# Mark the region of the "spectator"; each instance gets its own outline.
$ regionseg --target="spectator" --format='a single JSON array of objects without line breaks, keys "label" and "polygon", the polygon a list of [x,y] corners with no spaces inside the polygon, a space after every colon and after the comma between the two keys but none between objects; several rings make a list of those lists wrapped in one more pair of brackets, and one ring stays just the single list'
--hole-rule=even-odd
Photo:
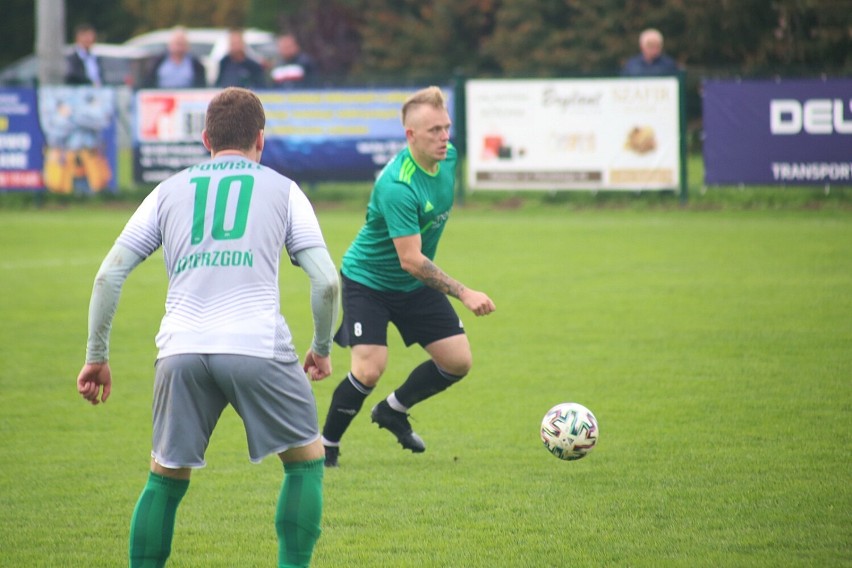
[{"label": "spectator", "polygon": [[83,23],[75,27],[75,43],[73,51],[66,58],[65,83],[71,85],[83,85],[102,86],[102,72],[101,63],[97,57],[91,50],[96,40],[96,30],[91,24]]},{"label": "spectator", "polygon": [[292,34],[284,34],[277,37],[278,58],[274,63],[270,75],[273,85],[278,86],[294,86],[300,84],[308,84],[313,80],[315,73],[315,65],[312,57],[303,51],[296,37]]},{"label": "spectator", "polygon": [[670,57],[663,52],[663,36],[657,29],[649,28],[642,32],[639,39],[640,53],[632,57],[627,61],[622,70],[622,76],[656,76],[677,74],[679,70],[677,63]]},{"label": "spectator", "polygon": [[215,85],[220,88],[235,86],[249,89],[256,88],[262,88],[266,86],[265,71],[261,64],[247,55],[243,31],[239,29],[232,29],[229,33],[229,53],[222,58],[219,65],[219,73]]},{"label": "spectator", "polygon": [[155,88],[202,88],[206,87],[205,69],[199,59],[189,52],[189,44],[185,28],[177,27],[173,30],[166,52],[154,61],[144,83],[146,87]]}]

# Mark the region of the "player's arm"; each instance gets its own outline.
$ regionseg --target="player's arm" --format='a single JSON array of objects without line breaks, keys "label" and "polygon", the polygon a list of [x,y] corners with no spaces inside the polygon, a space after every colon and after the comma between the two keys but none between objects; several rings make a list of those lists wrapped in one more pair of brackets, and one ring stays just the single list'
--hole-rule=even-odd
[{"label": "player's arm", "polygon": [[111,391],[111,374],[108,363],[109,355],[109,340],[112,322],[116,311],[122,287],[130,272],[145,259],[135,252],[119,244],[115,244],[104,259],[95,278],[89,307],[88,328],[89,329],[86,353],[86,363],[77,377],[77,388],[80,395],[93,404],[106,401]]},{"label": "player's arm", "polygon": [[122,287],[130,272],[144,260],[142,256],[120,244],[115,244],[104,259],[95,278],[89,308],[88,328],[89,332],[87,344],[86,363],[100,363],[107,362],[109,357],[109,340],[112,322],[116,311]]},{"label": "player's arm", "polygon": [[422,253],[421,246],[421,238],[419,234],[393,238],[393,240],[401,267],[415,278],[432,288],[460,300],[468,309],[477,315],[487,315],[495,310],[495,304],[486,294],[466,287],[460,282],[449,275]]},{"label": "player's arm", "polygon": [[296,261],[308,275],[311,283],[311,303],[314,325],[314,334],[311,347],[305,358],[305,368],[313,380],[320,380],[330,375],[332,371],[330,356],[334,326],[337,322],[339,309],[339,292],[340,286],[336,268],[326,248],[322,247],[311,247],[297,252],[293,255]]}]

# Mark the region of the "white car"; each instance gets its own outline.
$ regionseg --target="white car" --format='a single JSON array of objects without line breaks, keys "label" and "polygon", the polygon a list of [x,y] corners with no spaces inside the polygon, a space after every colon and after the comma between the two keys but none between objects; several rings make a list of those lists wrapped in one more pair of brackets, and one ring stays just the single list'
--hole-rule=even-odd
[{"label": "white car", "polygon": [[[139,87],[144,76],[144,71],[150,59],[150,53],[142,49],[121,44],[95,43],[92,47],[92,51],[100,60],[103,73],[103,84],[111,86],[125,85],[131,87]],[[38,58],[34,53],[20,59],[6,67],[0,71],[0,86],[35,87],[38,83]],[[74,49],[73,43],[63,47],[63,56],[69,55]]]},{"label": "white car", "polygon": [[[225,28],[186,28],[190,52],[199,58],[205,68],[207,85],[213,85],[217,79],[219,60],[228,53],[229,47],[228,35],[229,30]],[[248,55],[264,64],[273,61],[277,56],[277,51],[275,34],[260,29],[251,28],[243,30]],[[125,41],[124,45],[140,47],[152,54],[166,53],[169,40],[174,30],[170,28],[151,31]]]}]

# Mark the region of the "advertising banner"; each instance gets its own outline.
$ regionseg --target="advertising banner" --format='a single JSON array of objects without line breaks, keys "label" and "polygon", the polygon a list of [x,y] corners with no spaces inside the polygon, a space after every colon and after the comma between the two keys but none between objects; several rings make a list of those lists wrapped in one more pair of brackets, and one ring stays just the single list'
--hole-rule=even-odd
[{"label": "advertising banner", "polygon": [[37,89],[0,89],[0,190],[48,191],[60,194],[86,194],[116,190],[115,175],[117,159],[115,104],[115,91],[106,88],[56,86]]},{"label": "advertising banner", "polygon": [[[336,90],[262,91],[257,93],[266,111],[265,147],[261,162],[297,181],[346,180],[372,181],[377,173],[391,157],[405,145],[405,135],[401,124],[400,111],[403,101],[415,90],[387,89],[342,89]],[[145,90],[137,92],[137,122],[135,152],[135,176],[138,182],[157,183],[172,174],[209,156],[200,141],[206,107],[218,90],[171,91]],[[452,115],[452,89],[446,87],[445,92]]]},{"label": "advertising banner", "polygon": [[136,95],[136,125],[133,142],[134,162],[134,180],[140,183],[157,183],[184,169],[208,158],[210,154],[203,146],[201,139],[207,105],[217,91],[205,90],[164,91],[158,90],[138,91]]},{"label": "advertising banner", "polygon": [[626,78],[527,80],[471,80],[466,83],[468,170],[468,188],[476,189],[524,190],[617,189],[650,190],[678,189],[680,185],[680,147],[681,137],[679,80],[674,77],[662,78]]},{"label": "advertising banner", "polygon": [[736,81],[705,81],[703,85],[703,111],[705,183],[709,185],[730,184],[776,184],[781,185],[814,184],[852,184],[852,79],[808,80]]},{"label": "advertising banner", "polygon": [[42,174],[43,161],[42,156],[44,143],[38,121],[36,94],[34,89],[17,89],[5,88],[0,90],[0,190],[14,189],[19,190],[40,190],[44,189]]}]

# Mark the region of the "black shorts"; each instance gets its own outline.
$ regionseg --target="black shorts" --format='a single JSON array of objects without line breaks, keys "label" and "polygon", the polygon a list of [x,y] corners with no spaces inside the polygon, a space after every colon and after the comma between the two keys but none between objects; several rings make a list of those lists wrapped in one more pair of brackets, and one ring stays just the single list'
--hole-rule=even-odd
[{"label": "black shorts", "polygon": [[425,285],[412,292],[385,292],[369,288],[342,275],[342,294],[343,320],[333,340],[343,348],[360,344],[387,345],[387,323],[392,322],[399,331],[406,346],[417,343],[424,347],[435,341],[464,333],[463,325],[446,295]]}]

